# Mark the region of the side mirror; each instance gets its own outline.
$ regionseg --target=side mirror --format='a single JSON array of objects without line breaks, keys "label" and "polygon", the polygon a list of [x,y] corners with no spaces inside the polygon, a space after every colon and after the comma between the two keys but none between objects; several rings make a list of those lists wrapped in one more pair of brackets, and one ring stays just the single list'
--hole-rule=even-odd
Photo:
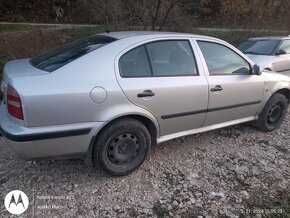
[{"label": "side mirror", "polygon": [[252,74],[255,75],[261,75],[263,71],[258,65],[254,65],[252,68]]},{"label": "side mirror", "polygon": [[276,54],[279,55],[284,55],[288,53],[284,50],[278,50]]}]

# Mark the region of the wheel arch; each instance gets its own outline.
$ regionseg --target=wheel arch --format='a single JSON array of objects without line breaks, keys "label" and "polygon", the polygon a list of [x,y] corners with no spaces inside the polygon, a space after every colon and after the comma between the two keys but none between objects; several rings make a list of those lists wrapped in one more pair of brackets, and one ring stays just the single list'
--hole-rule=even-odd
[{"label": "wheel arch", "polygon": [[96,136],[96,138],[97,138],[101,131],[106,128],[106,127],[112,123],[122,119],[129,118],[131,118],[137,120],[143,124],[147,129],[149,131],[152,142],[152,146],[156,145],[157,144],[158,128],[151,119],[145,116],[137,114],[132,114],[130,115],[124,115],[116,118],[107,123],[98,133]]},{"label": "wheel arch", "polygon": [[122,119],[128,118],[132,118],[139,121],[140,122],[148,129],[152,142],[152,146],[155,146],[157,143],[157,139],[159,132],[159,126],[155,126],[157,125],[151,119],[146,116],[138,114],[129,114],[127,115],[123,115],[112,119],[108,122],[97,132],[95,136],[92,137],[90,145],[86,154],[83,159],[86,165],[90,168],[93,166],[92,159],[93,154],[92,156],[94,146],[96,141],[103,130],[112,123]]},{"label": "wheel arch", "polygon": [[289,102],[290,100],[290,89],[284,88],[278,90],[274,93],[272,94],[275,94],[276,93],[284,95],[288,100]]}]

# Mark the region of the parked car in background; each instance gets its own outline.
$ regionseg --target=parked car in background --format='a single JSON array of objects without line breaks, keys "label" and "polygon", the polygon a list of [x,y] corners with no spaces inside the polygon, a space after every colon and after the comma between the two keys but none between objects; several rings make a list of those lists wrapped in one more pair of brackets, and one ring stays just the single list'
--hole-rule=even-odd
[{"label": "parked car in background", "polygon": [[290,36],[286,37],[268,37],[252,38],[240,44],[238,48],[245,54],[254,62],[261,67],[268,70],[273,71],[284,74],[290,76]]},{"label": "parked car in background", "polygon": [[74,42],[34,58],[11,61],[4,66],[3,79],[1,84],[4,98],[0,108],[0,130],[10,146],[21,156],[28,159],[60,157],[79,157],[84,159],[86,163],[102,167],[108,174],[119,176],[128,174],[139,167],[145,159],[153,145],[175,138],[246,122],[253,122],[261,131],[272,131],[280,126],[286,114],[290,96],[290,78],[276,73],[264,72],[239,50],[224,41],[210,37],[179,33],[145,32],[111,32],[97,35]]}]

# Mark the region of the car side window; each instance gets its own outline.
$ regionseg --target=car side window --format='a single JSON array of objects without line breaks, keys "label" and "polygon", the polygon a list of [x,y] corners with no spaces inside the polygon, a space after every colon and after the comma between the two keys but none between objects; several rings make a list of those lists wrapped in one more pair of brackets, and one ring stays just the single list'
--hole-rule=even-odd
[{"label": "car side window", "polygon": [[235,52],[229,48],[223,45],[215,43],[202,41],[198,41],[198,44],[202,52],[208,67],[209,72],[211,76],[220,75],[249,75],[250,73],[250,66],[248,62]]},{"label": "car side window", "polygon": [[144,46],[140,46],[128,52],[121,57],[119,62],[120,72],[122,77],[150,77],[151,75],[151,70],[147,54]]},{"label": "car side window", "polygon": [[189,41],[185,40],[168,40],[166,41],[159,41],[147,44],[146,46],[151,63],[153,74],[153,76],[183,76],[198,75],[198,72],[194,55]]},{"label": "car side window", "polygon": [[290,40],[284,40],[281,45],[279,49],[279,50],[283,50],[284,51],[288,54],[290,54]]}]

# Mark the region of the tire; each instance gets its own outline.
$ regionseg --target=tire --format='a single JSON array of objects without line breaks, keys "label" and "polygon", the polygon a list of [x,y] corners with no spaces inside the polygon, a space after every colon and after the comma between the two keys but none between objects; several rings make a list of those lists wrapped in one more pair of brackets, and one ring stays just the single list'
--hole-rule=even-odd
[{"label": "tire", "polygon": [[130,118],[125,118],[116,121],[110,124],[105,129],[101,131],[94,145],[93,152],[93,162],[95,167],[99,167],[107,173],[113,176],[121,176],[128,175],[139,167],[144,161],[148,155],[150,151],[151,147],[151,139],[150,134],[147,128],[140,122],[134,119]]},{"label": "tire", "polygon": [[278,93],[274,93],[270,98],[263,109],[259,116],[258,120],[256,121],[255,126],[261,131],[265,132],[269,132],[279,128],[283,121],[287,112],[288,104],[289,106],[289,100],[283,95]]}]

